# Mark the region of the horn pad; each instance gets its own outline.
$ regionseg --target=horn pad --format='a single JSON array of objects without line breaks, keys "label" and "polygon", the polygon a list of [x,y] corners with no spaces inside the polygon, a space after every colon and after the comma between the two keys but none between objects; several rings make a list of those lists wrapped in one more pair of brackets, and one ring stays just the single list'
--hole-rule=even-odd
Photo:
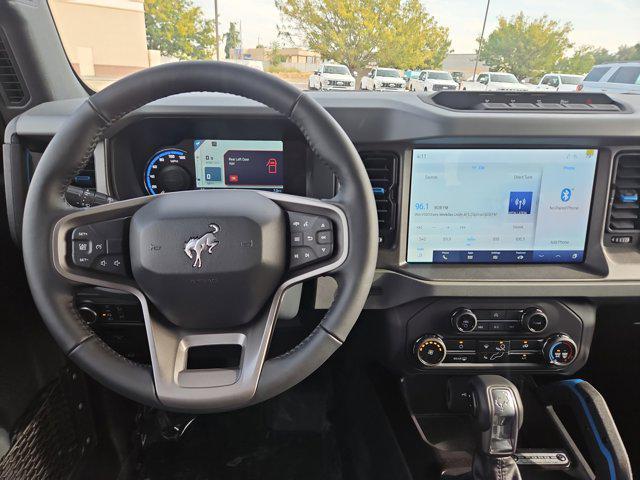
[{"label": "horn pad", "polygon": [[131,221],[129,241],[133,276],[143,291],[168,320],[181,327],[191,329],[227,328],[244,324],[252,320],[273,294],[284,274],[286,263],[286,223],[284,211],[271,200],[256,192],[232,190],[182,192],[160,195],[134,214]]}]

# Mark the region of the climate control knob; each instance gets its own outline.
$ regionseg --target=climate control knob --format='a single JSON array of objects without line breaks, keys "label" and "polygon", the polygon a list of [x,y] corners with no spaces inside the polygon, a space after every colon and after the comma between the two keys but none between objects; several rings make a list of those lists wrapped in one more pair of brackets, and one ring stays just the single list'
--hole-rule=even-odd
[{"label": "climate control knob", "polygon": [[522,314],[521,319],[522,324],[525,329],[531,332],[535,333],[539,333],[545,330],[548,324],[548,319],[546,314],[541,309],[537,308],[526,308]]},{"label": "climate control knob", "polygon": [[566,366],[572,363],[575,359],[577,355],[577,345],[567,334],[555,334],[547,339],[543,347],[543,353],[545,360],[552,365],[561,366]]},{"label": "climate control knob", "polygon": [[471,332],[477,327],[478,320],[474,312],[467,308],[459,308],[454,311],[451,316],[451,322],[453,327],[459,331],[464,333]]},{"label": "climate control knob", "polygon": [[419,362],[426,366],[435,366],[441,363],[446,356],[446,347],[442,339],[439,337],[431,335],[426,335],[420,338],[416,343],[414,348],[414,352]]}]

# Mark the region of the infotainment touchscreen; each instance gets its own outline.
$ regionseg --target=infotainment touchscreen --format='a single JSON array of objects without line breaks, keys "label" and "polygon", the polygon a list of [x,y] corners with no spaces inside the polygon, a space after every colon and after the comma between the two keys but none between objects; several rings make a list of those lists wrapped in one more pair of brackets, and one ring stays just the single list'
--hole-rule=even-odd
[{"label": "infotainment touchscreen", "polygon": [[598,151],[593,149],[417,149],[413,153],[411,182],[407,262],[420,263],[579,263],[584,260],[587,231]]},{"label": "infotainment touchscreen", "polygon": [[196,179],[196,188],[247,188],[275,190],[282,190],[284,182],[283,147],[283,141],[247,140],[228,140],[196,139],[194,143]]}]

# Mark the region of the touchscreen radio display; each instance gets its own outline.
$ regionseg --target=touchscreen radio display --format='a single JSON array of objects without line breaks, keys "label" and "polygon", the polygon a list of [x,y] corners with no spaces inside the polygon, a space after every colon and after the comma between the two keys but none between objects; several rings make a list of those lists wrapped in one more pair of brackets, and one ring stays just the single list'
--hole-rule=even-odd
[{"label": "touchscreen radio display", "polygon": [[598,150],[592,149],[416,149],[413,153],[411,183],[407,261],[417,263],[579,263],[583,261]]},{"label": "touchscreen radio display", "polygon": [[249,188],[282,191],[284,183],[283,141],[245,140],[223,140],[199,139],[194,141],[196,180],[196,188]]}]

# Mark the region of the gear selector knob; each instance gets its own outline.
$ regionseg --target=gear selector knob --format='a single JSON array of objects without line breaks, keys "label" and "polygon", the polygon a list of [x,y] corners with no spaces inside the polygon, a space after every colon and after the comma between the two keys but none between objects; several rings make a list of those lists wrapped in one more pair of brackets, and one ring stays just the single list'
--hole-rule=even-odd
[{"label": "gear selector knob", "polygon": [[518,433],[523,421],[523,406],[518,390],[512,382],[500,376],[494,375],[481,375],[473,377],[470,381],[474,403],[474,415],[477,428],[480,434],[480,439],[477,450],[485,455],[492,456],[506,456],[515,453],[517,445]]}]

